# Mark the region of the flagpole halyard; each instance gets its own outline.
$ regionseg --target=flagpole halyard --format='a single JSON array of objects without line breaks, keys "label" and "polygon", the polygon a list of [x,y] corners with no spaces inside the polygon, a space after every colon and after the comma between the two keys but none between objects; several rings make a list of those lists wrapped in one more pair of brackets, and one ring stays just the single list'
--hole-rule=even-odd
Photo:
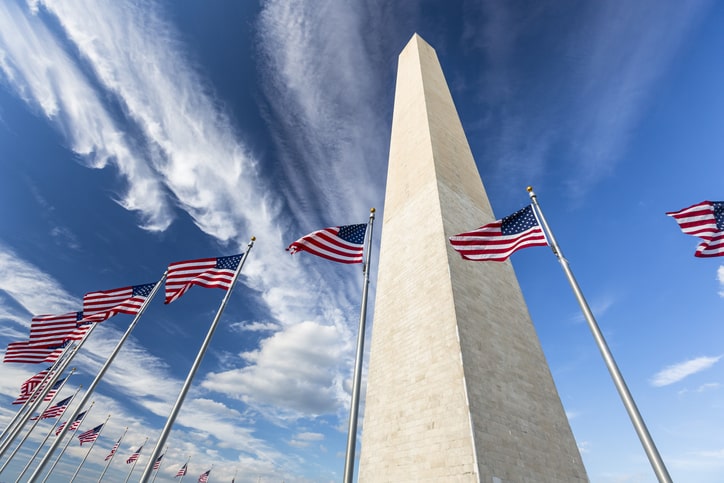
[{"label": "flagpole halyard", "polygon": [[253,235],[244,254],[240,261],[232,279],[204,340],[195,359],[169,416],[153,451],[141,477],[138,483],[147,483],[152,472],[154,463],[166,441],[175,420],[201,362],[210,343],[219,321],[228,301],[245,262],[256,239]]},{"label": "flagpole halyard", "polygon": [[344,472],[344,483],[350,483],[353,481],[355,458],[357,429],[360,393],[362,367],[364,351],[364,346],[369,279],[373,224],[375,216],[375,208],[371,208],[365,242],[365,260],[363,264],[363,288],[361,306],[354,371],[352,394],[351,400]]},{"label": "flagpole halyard", "polygon": [[628,389],[589,306],[565,258],[562,253],[550,228],[541,210],[532,187],[528,186],[527,189],[538,218],[547,234],[549,242],[553,251],[562,267],[595,340],[635,429],[653,469],[660,483],[673,483],[663,461]]}]

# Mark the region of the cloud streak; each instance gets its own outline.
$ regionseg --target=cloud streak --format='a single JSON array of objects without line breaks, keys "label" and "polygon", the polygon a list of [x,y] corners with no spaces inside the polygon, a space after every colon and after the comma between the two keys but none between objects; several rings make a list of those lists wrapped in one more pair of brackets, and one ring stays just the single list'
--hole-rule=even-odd
[{"label": "cloud streak", "polygon": [[663,369],[652,377],[651,384],[656,387],[662,387],[676,383],[692,375],[710,368],[720,360],[722,356],[714,357],[700,357],[669,366]]}]

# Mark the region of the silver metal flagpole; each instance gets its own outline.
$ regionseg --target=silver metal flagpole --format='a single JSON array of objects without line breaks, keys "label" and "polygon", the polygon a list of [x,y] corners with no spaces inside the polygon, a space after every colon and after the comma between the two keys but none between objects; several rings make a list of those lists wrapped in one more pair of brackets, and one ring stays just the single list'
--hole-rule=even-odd
[{"label": "silver metal flagpole", "polygon": [[106,420],[101,427],[97,434],[95,438],[92,442],[86,454],[79,465],[71,479],[70,482],[71,483],[74,481],[86,460],[93,448],[97,440],[105,427],[106,424],[112,415],[109,414]]},{"label": "silver metal flagpole", "polygon": [[46,387],[46,382],[53,376],[53,369],[59,361],[53,363],[41,381],[33,390],[30,395],[20,407],[13,418],[0,435],[0,441],[3,445],[3,448],[6,440],[5,437],[11,429],[14,429],[21,416],[25,414],[25,410],[34,402],[41,391]]},{"label": "silver metal flagpole", "polygon": [[147,483],[153,470],[153,465],[165,443],[182,404],[190,387],[192,380],[195,375],[209,345],[216,328],[244,264],[255,241],[255,237],[252,237],[234,275],[227,291],[212,322],[200,349],[183,385],[181,390],[158,440],[150,459],[146,466],[139,483]]},{"label": "silver metal flagpole", "polygon": [[[58,456],[43,479],[41,483],[45,483],[48,479],[64,454],[67,448],[72,440],[72,434],[71,437],[67,439],[66,443]],[[95,401],[93,401],[90,406],[85,412],[79,422],[78,430],[92,409],[94,405]],[[72,420],[68,419],[63,429],[66,430],[74,424],[75,418]],[[65,431],[61,431],[61,433],[56,437],[56,441],[60,441],[66,433]],[[46,455],[46,458],[50,454],[50,450]]]},{"label": "silver metal flagpole", "polygon": [[[44,439],[41,443],[37,448],[17,478],[15,483],[19,482],[32,464],[35,459],[49,438],[56,426],[60,421],[62,417],[62,413],[56,417],[55,423],[51,425]],[[66,408],[70,406],[75,398],[75,397],[82,387],[80,384],[68,403]]]},{"label": "silver metal flagpole", "polygon": [[671,478],[642,418],[601,332],[590,308],[573,274],[552,233],[542,212],[532,187],[527,188],[536,213],[546,232],[552,249],[560,263],[566,275],[584,315],[617,389],[653,469],[660,483],[672,483]]},{"label": "silver metal flagpole", "polygon": [[120,444],[125,436],[128,430],[127,426],[123,434],[117,442],[118,446],[115,451],[111,454],[105,467],[99,478],[98,483],[101,483],[102,480],[117,452],[120,447]]},{"label": "silver metal flagpole", "polygon": [[63,381],[51,400],[48,403],[45,409],[40,413],[26,433],[25,435],[15,448],[8,458],[6,462],[0,468],[0,474],[1,474],[23,445],[32,432],[37,426],[41,420],[41,417],[45,410],[49,409],[53,403],[53,401],[57,395],[62,389],[68,380],[69,377],[74,374],[76,368],[73,368],[70,373]]},{"label": "silver metal flagpole", "polygon": [[[123,335],[90,385],[79,405],[70,419],[75,419],[82,408],[90,397],[107,370],[119,352],[122,346],[131,333],[150,302],[154,297],[166,278],[166,271],[163,276],[155,285],[151,292],[146,299]],[[48,451],[39,466],[31,476],[27,483],[34,483],[58,446],[68,429],[68,425],[66,425],[59,436]]]},{"label": "silver metal flagpole", "polygon": [[[154,476],[152,480],[152,483],[154,483],[159,472],[160,471],[161,461],[159,461],[159,465],[158,469],[155,470]],[[163,452],[159,458],[163,457],[168,450],[168,446],[166,446]],[[154,461],[154,465],[155,467],[155,463]]]},{"label": "silver metal flagpole", "polygon": [[344,472],[344,483],[352,483],[354,473],[356,442],[359,404],[363,359],[368,291],[369,281],[371,246],[373,223],[375,216],[375,209],[371,208],[366,236],[365,250],[366,254],[365,261],[363,265],[363,287],[360,316],[354,372],[352,395],[351,400]]},{"label": "silver metal flagpole", "polygon": [[187,467],[189,460],[190,462],[190,455],[187,460],[187,461],[184,466],[186,467],[186,472],[182,475],[181,476],[178,483],[181,483],[185,475],[188,471],[188,465]]},{"label": "silver metal flagpole", "polygon": [[53,365],[54,368],[57,364],[57,369],[51,369],[50,376],[47,385],[38,387],[39,394],[31,404],[27,408],[27,412],[21,417],[16,426],[0,446],[0,458],[2,457],[32,415],[44,400],[47,394],[51,391],[57,380],[66,369],[75,355],[87,338],[94,327],[91,327],[78,344],[68,344],[59,358]]},{"label": "silver metal flagpole", "polygon": [[[140,458],[140,453],[139,455],[133,462],[133,464],[129,473],[124,482],[125,483],[127,483],[130,478],[130,477],[134,470],[137,463]],[[148,437],[147,436],[143,444],[140,449],[142,450],[142,449],[148,441]]]}]

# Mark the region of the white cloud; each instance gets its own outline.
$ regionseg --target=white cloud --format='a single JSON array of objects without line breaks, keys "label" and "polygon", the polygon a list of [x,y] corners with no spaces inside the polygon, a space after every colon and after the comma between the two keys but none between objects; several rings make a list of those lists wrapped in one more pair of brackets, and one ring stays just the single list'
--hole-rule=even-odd
[{"label": "white cloud", "polygon": [[700,357],[669,366],[663,369],[653,376],[651,383],[653,386],[660,387],[669,385],[680,381],[689,376],[710,368],[720,360],[722,356],[714,357]]},{"label": "white cloud", "polygon": [[[48,10],[36,16],[10,6],[4,10],[7,29],[3,42],[11,57],[3,57],[6,77],[27,102],[38,104],[72,141],[73,148],[91,166],[99,168],[113,162],[128,182],[128,192],[121,203],[128,209],[139,209],[145,217],[144,228],[163,230],[171,221],[167,198],[169,193],[179,207],[188,213],[201,230],[223,242],[240,243],[254,234],[259,238],[244,269],[244,278],[260,292],[273,320],[268,327],[291,327],[305,320],[316,319],[335,329],[342,352],[323,361],[330,366],[316,368],[328,375],[325,392],[306,392],[301,407],[333,408],[338,402],[340,367],[346,373],[352,358],[350,321],[340,311],[354,305],[359,293],[360,278],[344,276],[342,283],[328,284],[328,274],[342,269],[302,257],[280,257],[280,248],[290,241],[280,226],[282,200],[270,197],[272,192],[258,176],[257,161],[237,138],[231,120],[219,109],[202,78],[193,69],[172,26],[162,20],[157,4],[85,1],[37,1],[37,8]],[[312,78],[294,80],[294,102],[282,96],[273,99],[272,108],[298,106],[308,122],[292,142],[306,142],[305,133],[322,133],[314,144],[332,151],[311,153],[321,170],[329,170],[328,175],[314,174],[325,186],[340,189],[336,194],[327,192],[327,205],[345,214],[343,222],[364,221],[369,206],[357,186],[372,186],[366,182],[369,166],[360,147],[369,146],[369,129],[380,129],[370,108],[359,111],[340,89],[333,98],[343,109],[323,104],[331,85],[340,86],[313,68],[304,70]],[[269,77],[272,85],[284,85],[314,54],[295,45],[289,34],[306,36],[299,26],[289,33],[279,24],[273,35],[284,46],[274,53],[283,55],[283,60],[268,58],[271,64],[284,66]],[[143,135],[132,141],[144,151],[142,156],[133,152],[99,100],[114,97],[123,110],[123,121]],[[336,78],[350,76],[349,66],[364,71],[364,52],[358,45],[355,55],[326,60],[326,70],[333,66]],[[327,13],[347,20],[337,33],[349,48],[359,40],[353,13],[330,4]],[[41,21],[47,12],[53,15],[83,60],[71,56]],[[353,136],[336,132],[341,111],[356,118]],[[270,367],[264,357],[250,360],[245,372],[250,378],[257,363]],[[144,404],[158,415],[165,403],[148,399]],[[83,73],[89,69],[101,91],[93,91]],[[364,93],[369,79],[349,78]],[[339,39],[325,38],[326,46],[337,52]],[[276,17],[294,25],[294,11]],[[135,380],[129,382],[129,391],[144,393]],[[286,9],[284,2],[267,4],[267,9]],[[313,20],[320,12],[306,9],[302,14]],[[316,210],[296,210],[301,219]],[[358,212],[361,219],[347,220],[350,212]],[[307,222],[304,229],[319,227]],[[43,90],[51,84],[58,89]]]},{"label": "white cloud", "polygon": [[[57,281],[32,264],[19,258],[15,252],[5,245],[0,244],[0,290],[5,291],[10,297],[31,315],[48,314],[60,314],[80,310],[80,301],[63,289]],[[29,317],[24,324],[30,326]]]},{"label": "white cloud", "polygon": [[263,340],[259,349],[241,355],[245,360],[253,364],[243,368],[217,373],[209,373],[202,383],[202,387],[214,391],[219,391],[240,399],[263,412],[271,411],[276,418],[294,418],[335,412],[346,398],[342,385],[342,378],[334,368],[340,363],[345,349],[338,330],[333,326],[323,326],[315,322],[308,321],[292,326]]},{"label": "white cloud", "polygon": [[32,105],[37,105],[45,116],[54,122],[67,137],[73,150],[91,167],[101,168],[110,163],[115,165],[128,183],[127,191],[118,202],[127,209],[136,210],[141,214],[144,227],[150,230],[163,230],[171,223],[171,215],[161,187],[143,160],[145,156],[139,154],[131,147],[74,60],[64,51],[59,41],[42,22],[39,18],[12,2],[1,2],[0,10],[0,67],[10,83],[24,100]]},{"label": "white cloud", "polygon": [[720,286],[719,295],[724,298],[724,265],[720,265],[717,271],[717,278],[719,282]]},{"label": "white cloud", "polygon": [[[344,4],[332,1],[316,3],[269,0],[264,2],[258,24],[263,58],[265,96],[269,100],[271,121],[275,126],[276,144],[283,158],[282,166],[291,191],[287,196],[294,206],[311,206],[312,210],[305,210],[314,218],[309,220],[303,212],[298,215],[303,227],[319,222],[313,207],[322,206],[328,220],[344,220],[336,223],[363,223],[372,204],[381,202],[388,137],[384,123],[380,122],[377,90],[381,85],[368,50],[362,3]],[[305,159],[298,159],[300,153],[306,153]]]}]

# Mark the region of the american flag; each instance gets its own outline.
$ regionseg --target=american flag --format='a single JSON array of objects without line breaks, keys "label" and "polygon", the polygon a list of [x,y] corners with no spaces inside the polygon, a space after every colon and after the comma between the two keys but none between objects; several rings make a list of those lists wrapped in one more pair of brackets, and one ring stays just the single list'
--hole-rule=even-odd
[{"label": "american flag", "polygon": [[48,347],[34,346],[25,340],[20,342],[12,342],[8,344],[6,352],[3,359],[3,363],[38,363],[43,362],[54,350]]},{"label": "american flag", "polygon": [[77,322],[82,319],[82,312],[72,312],[60,315],[39,315],[32,318],[31,324],[29,341],[31,345],[49,346],[62,344],[77,327]]},{"label": "american flag", "polygon": [[[76,328],[67,336],[67,341],[78,341],[82,340],[85,335],[90,329],[93,325],[93,321],[86,321],[80,320],[77,324]],[[80,316],[82,317],[83,312],[79,312]]]},{"label": "american flag", "polygon": [[143,449],[143,445],[137,449],[126,461],[127,464],[133,463],[139,459],[140,453]]},{"label": "american flag", "polygon": [[103,291],[91,292],[84,295],[83,304],[83,314],[84,320],[95,322],[101,322],[120,313],[135,315],[139,311],[147,297],[151,292],[156,283],[144,284]]},{"label": "american flag", "polygon": [[175,476],[176,477],[185,476],[187,473],[187,463],[185,463],[178,471]]},{"label": "american flag", "polygon": [[162,458],[164,457],[164,454],[161,454],[156,460],[153,467],[153,470],[158,470],[160,467]]},{"label": "american flag", "polygon": [[111,459],[116,452],[121,442],[122,438],[122,436],[114,445],[111,450],[109,454],[105,457],[104,461]]},{"label": "american flag", "polygon": [[286,250],[293,254],[302,250],[332,261],[349,264],[356,263],[362,263],[363,259],[364,242],[367,224],[355,224],[321,229],[304,236],[291,244]]},{"label": "american flag", "polygon": [[228,290],[243,255],[239,254],[233,256],[192,260],[171,263],[168,268],[165,286],[165,303],[168,304],[180,298],[191,286],[196,285],[207,288],[219,288]]},{"label": "american flag", "polygon": [[[85,412],[80,413],[73,422],[68,429],[68,431],[72,431],[77,430],[81,423],[87,412],[88,411],[83,411]],[[67,421],[60,424],[56,430],[55,433],[56,436],[60,434],[64,427]]]},{"label": "american flag", "polygon": [[724,202],[705,201],[675,212],[668,212],[667,215],[673,217],[679,225],[683,233],[703,238],[704,242],[700,243],[695,252],[695,257],[709,257],[724,256]]},{"label": "american flag", "polygon": [[210,472],[212,470],[207,470],[206,472],[202,473],[199,477],[198,482],[201,483],[207,483],[209,478]]},{"label": "american flag", "polygon": [[83,443],[90,442],[94,442],[99,436],[103,423],[93,428],[78,435],[81,447]]},{"label": "american flag", "polygon": [[19,397],[11,404],[22,404],[29,400],[37,387],[44,381],[50,370],[50,368],[44,370],[33,376],[27,380],[21,385],[20,393]]},{"label": "american flag", "polygon": [[529,205],[513,214],[485,225],[475,230],[450,237],[450,242],[454,249],[459,252],[464,259],[476,261],[504,261],[517,250],[528,247],[548,245],[544,234],[536,218],[531,205]]},{"label": "american flag", "polygon": [[73,397],[71,396],[46,409],[40,416],[41,419],[52,418],[61,416],[67,407]]},{"label": "american flag", "polygon": [[50,351],[47,356],[43,360],[43,362],[48,363],[55,363],[60,357],[63,353],[65,349],[70,342],[71,341],[67,341],[60,345],[48,347]]}]

